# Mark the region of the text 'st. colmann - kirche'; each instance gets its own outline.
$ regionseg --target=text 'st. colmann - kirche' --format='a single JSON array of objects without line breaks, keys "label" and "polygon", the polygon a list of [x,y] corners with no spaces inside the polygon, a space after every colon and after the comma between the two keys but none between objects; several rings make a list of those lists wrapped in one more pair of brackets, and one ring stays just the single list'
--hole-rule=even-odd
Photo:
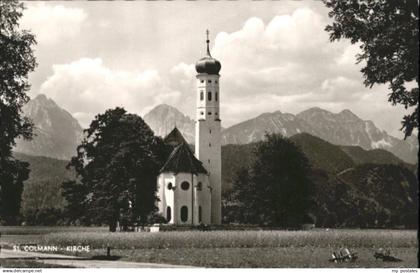
[{"label": "text 'st. colmann - kirche'", "polygon": [[179,130],[175,127],[164,139],[166,144],[170,145],[173,149],[165,164],[161,169],[157,181],[158,185],[158,205],[159,213],[165,217],[170,224],[182,225],[221,224],[221,134],[220,101],[219,82],[221,66],[220,62],[211,56],[209,48],[209,39],[207,30],[207,47],[206,56],[197,61],[195,67],[197,73],[196,78],[196,98],[195,143],[195,156]]}]

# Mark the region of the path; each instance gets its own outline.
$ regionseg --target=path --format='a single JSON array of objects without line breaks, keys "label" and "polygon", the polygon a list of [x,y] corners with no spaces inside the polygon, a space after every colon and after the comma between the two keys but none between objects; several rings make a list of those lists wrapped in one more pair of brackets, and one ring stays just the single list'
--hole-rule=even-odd
[{"label": "path", "polygon": [[142,263],[122,261],[92,260],[86,258],[73,256],[54,254],[34,252],[19,251],[15,251],[8,249],[1,249],[0,258],[11,259],[32,259],[36,261],[36,262],[49,264],[67,266],[83,268],[186,268],[191,266],[177,265],[166,264],[148,263]]}]

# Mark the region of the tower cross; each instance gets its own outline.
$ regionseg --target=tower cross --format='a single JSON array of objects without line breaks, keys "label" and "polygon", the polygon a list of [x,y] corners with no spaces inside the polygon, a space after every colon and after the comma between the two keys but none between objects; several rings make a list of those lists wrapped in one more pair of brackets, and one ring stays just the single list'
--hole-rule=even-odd
[{"label": "tower cross", "polygon": [[206,33],[207,41],[206,39],[207,47],[207,53],[210,57],[211,56],[209,48],[209,41],[210,43],[209,36],[209,31],[207,28]]}]

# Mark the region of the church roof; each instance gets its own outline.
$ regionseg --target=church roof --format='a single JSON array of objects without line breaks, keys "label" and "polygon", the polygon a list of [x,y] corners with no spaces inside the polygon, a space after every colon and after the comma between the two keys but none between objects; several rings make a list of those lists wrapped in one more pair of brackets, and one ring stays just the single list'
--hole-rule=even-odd
[{"label": "church roof", "polygon": [[164,143],[173,147],[175,147],[179,145],[187,142],[180,131],[179,131],[176,126],[164,139]]},{"label": "church roof", "polygon": [[202,173],[207,174],[207,170],[203,167],[201,162],[195,157],[190,148],[188,144],[185,142],[176,147],[172,152],[163,167],[161,168],[160,173],[167,172],[171,172],[178,173],[182,172],[187,173],[191,173],[195,174]]}]

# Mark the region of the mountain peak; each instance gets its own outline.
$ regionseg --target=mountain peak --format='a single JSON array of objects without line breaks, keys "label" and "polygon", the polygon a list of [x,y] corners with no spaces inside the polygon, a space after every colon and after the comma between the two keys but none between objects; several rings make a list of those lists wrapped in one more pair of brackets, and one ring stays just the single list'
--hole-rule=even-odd
[{"label": "mountain peak", "polygon": [[157,135],[164,137],[169,133],[176,127],[180,130],[188,143],[194,143],[194,134],[195,122],[189,117],[185,115],[176,108],[170,105],[164,104],[160,104],[156,106],[146,114],[144,116],[144,120]]},{"label": "mountain peak", "polygon": [[22,108],[24,115],[30,118],[34,124],[34,138],[30,141],[26,141],[22,139],[17,139],[17,144],[14,151],[31,155],[44,156],[62,159],[68,159],[75,154],[77,145],[79,144],[82,137],[82,129],[76,119],[68,112],[57,105],[53,100],[48,98],[45,94],[40,94],[31,100]]},{"label": "mountain peak", "polygon": [[156,106],[145,115],[145,117],[150,115],[151,114],[165,115],[169,113],[172,113],[176,115],[179,115],[186,116],[176,108],[173,106],[166,104],[160,104]]},{"label": "mountain peak", "polygon": [[332,115],[333,113],[327,110],[323,109],[319,107],[312,107],[308,109],[303,111],[296,115],[300,115],[315,114],[325,114]]},{"label": "mountain peak", "polygon": [[47,101],[48,99],[46,95],[41,93],[42,94],[38,94],[34,99],[35,100],[43,101]]},{"label": "mountain peak", "polygon": [[156,105],[150,112],[154,110],[165,109],[169,109],[178,111],[178,109],[173,106],[163,103],[163,104]]},{"label": "mountain peak", "polygon": [[59,108],[55,101],[49,98],[44,94],[40,93],[42,94],[38,94],[34,99],[30,100],[28,104],[34,103],[39,104],[45,107],[49,107],[51,108],[55,107]]},{"label": "mountain peak", "polygon": [[349,110],[347,109],[342,110],[339,114],[338,112],[338,115],[344,117],[348,119],[358,120],[362,120],[359,117]]}]

